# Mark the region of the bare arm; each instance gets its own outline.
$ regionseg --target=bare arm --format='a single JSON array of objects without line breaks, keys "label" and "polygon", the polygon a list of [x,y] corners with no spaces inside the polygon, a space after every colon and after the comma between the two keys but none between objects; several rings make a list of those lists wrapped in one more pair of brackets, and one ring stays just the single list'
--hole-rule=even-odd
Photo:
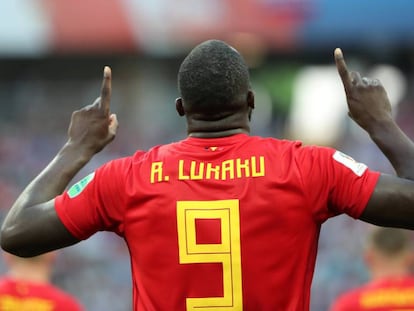
[{"label": "bare arm", "polygon": [[336,65],[344,86],[349,110],[349,116],[369,134],[372,139],[388,159],[396,171],[398,176],[410,179],[414,179],[414,144],[399,127],[395,122],[392,116],[390,103],[388,97],[384,88],[379,80],[365,77],[361,77],[359,73],[353,71],[349,72],[346,66],[341,50],[335,49],[335,56]]},{"label": "bare arm", "polygon": [[360,219],[378,225],[409,228],[414,230],[414,181],[414,144],[404,133],[395,122],[391,113],[391,106],[385,90],[379,80],[362,77],[356,72],[349,72],[345,63],[341,49],[335,49],[335,56],[336,65],[345,90],[349,112],[349,116],[369,134],[371,138],[388,159],[399,177],[382,174],[374,192]]},{"label": "bare arm", "polygon": [[111,90],[111,69],[105,66],[101,95],[93,104],[73,112],[68,132],[68,140],[55,157],[43,171],[25,188],[9,211],[1,227],[1,245],[3,249],[16,255],[24,257],[34,256],[51,250],[75,244],[79,241],[69,233],[57,216],[54,206],[54,198],[63,192],[77,172],[98,152],[104,148],[115,136],[118,123],[115,115],[109,113]]},{"label": "bare arm", "polygon": [[396,176],[382,174],[380,177],[373,194],[360,218],[362,220],[376,225],[392,227],[397,227],[409,229],[414,229],[414,182],[409,180],[400,178]]}]

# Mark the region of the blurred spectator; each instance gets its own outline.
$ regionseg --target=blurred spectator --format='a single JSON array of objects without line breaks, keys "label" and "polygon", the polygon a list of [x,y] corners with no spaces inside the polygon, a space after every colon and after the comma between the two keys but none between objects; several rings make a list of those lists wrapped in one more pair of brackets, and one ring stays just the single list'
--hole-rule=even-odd
[{"label": "blurred spectator", "polygon": [[411,273],[412,265],[414,261],[414,256],[410,234],[406,230],[390,228],[375,228],[371,233],[363,256],[370,275],[370,281],[361,286],[344,293],[335,301],[331,307],[330,311],[362,311],[366,310],[377,311],[410,310],[414,308],[414,277]]},{"label": "blurred spectator", "polygon": [[6,262],[8,266],[8,270],[7,274],[0,278],[0,310],[5,311],[81,311],[84,309],[75,297],[54,286],[51,282],[51,278],[56,252],[50,252],[37,257],[27,258],[20,258],[7,253],[3,253]]}]

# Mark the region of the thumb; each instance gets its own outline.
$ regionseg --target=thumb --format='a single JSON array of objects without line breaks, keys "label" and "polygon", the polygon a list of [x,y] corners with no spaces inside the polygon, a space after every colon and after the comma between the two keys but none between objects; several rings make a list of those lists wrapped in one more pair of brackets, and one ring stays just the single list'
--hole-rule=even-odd
[{"label": "thumb", "polygon": [[350,111],[348,111],[348,113],[347,113],[349,118],[353,120],[355,123],[356,121]]},{"label": "thumb", "polygon": [[118,122],[116,114],[111,114],[109,117],[109,122],[108,131],[110,136],[113,137],[115,136],[119,125]]}]

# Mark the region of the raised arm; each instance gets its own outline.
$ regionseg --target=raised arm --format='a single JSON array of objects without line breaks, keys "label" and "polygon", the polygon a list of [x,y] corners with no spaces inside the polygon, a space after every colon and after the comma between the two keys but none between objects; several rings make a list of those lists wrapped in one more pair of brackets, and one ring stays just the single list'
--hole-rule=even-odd
[{"label": "raised arm", "polygon": [[390,162],[395,170],[398,176],[414,180],[414,144],[399,127],[395,122],[392,116],[390,103],[388,97],[384,88],[379,80],[362,77],[358,72],[348,71],[341,49],[335,49],[335,56],[336,65],[344,87],[346,95],[350,117],[369,134],[371,138],[384,154]]},{"label": "raised arm", "polygon": [[360,219],[378,225],[409,228],[414,230],[414,181],[414,144],[403,132],[393,119],[389,100],[385,90],[379,80],[362,77],[358,72],[348,71],[341,49],[336,49],[334,53],[336,65],[345,90],[350,117],[369,134],[371,138],[391,163],[399,177],[382,174],[370,200]]},{"label": "raised arm", "polygon": [[111,71],[110,67],[105,67],[103,77],[101,95],[91,104],[73,113],[68,131],[68,140],[54,158],[40,174],[25,188],[9,211],[1,227],[1,247],[5,250],[18,256],[27,257],[34,256],[55,249],[75,244],[79,241],[69,233],[59,219],[54,209],[54,198],[62,193],[76,174],[94,155],[105,147],[115,136],[118,125],[116,115],[110,113],[111,81]]}]

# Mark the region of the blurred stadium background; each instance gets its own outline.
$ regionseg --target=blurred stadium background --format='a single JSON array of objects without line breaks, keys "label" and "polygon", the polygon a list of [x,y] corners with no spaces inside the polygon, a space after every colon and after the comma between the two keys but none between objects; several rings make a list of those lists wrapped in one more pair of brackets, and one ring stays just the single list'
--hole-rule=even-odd
[{"label": "blurred stadium background", "polygon": [[[250,65],[257,101],[257,108],[253,116],[252,134],[298,139],[308,144],[320,144],[333,146],[375,169],[393,172],[387,161],[364,133],[347,118],[344,94],[333,64],[333,49],[341,46],[351,68],[381,79],[387,90],[394,106],[395,117],[410,137],[414,137],[414,33],[413,2],[409,0],[344,1],[334,0],[107,0],[1,0],[0,8],[0,214],[4,214],[21,190],[50,160],[66,139],[66,131],[72,111],[90,103],[98,96],[103,65],[111,65],[113,72],[113,92],[112,109],[118,116],[120,127],[116,140],[81,171],[75,181],[107,160],[184,137],[185,133],[184,122],[175,113],[174,100],[177,96],[176,75],[181,60],[192,47],[205,39],[214,38],[226,40],[242,52]],[[131,284],[128,255],[122,240],[112,234],[100,233],[89,240],[60,252],[55,278],[57,284],[76,295],[90,311],[122,311],[131,309]],[[336,294],[367,280],[367,275],[360,254],[367,225],[343,215],[327,222],[322,229],[317,264],[312,291],[312,311],[325,311]],[[0,272],[5,270],[4,264],[0,262]]]}]

